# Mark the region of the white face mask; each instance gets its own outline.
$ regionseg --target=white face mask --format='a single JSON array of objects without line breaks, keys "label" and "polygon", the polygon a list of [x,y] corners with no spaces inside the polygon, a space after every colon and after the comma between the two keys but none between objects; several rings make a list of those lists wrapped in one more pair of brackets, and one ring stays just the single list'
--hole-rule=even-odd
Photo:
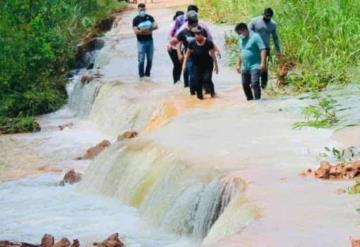
[{"label": "white face mask", "polygon": [[146,15],[146,11],[145,10],[141,10],[140,12],[139,10],[139,16],[144,17]]}]

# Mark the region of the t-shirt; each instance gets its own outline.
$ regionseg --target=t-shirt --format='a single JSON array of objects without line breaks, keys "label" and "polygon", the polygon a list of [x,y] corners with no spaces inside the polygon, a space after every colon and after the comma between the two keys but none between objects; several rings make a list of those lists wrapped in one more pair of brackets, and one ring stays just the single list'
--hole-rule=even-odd
[{"label": "t-shirt", "polygon": [[178,16],[173,23],[173,24],[170,31],[170,37],[172,37],[176,36],[177,32],[187,20],[187,16],[184,14],[179,16]]},{"label": "t-shirt", "polygon": [[[186,51],[189,45],[189,43],[195,40],[195,34],[192,32],[187,28],[177,34],[176,37],[179,41],[183,43],[185,50]],[[207,34],[205,30],[204,31],[205,33],[205,37],[207,37]]]},{"label": "t-shirt", "polygon": [[197,66],[201,68],[208,68],[212,66],[213,65],[213,61],[211,55],[210,56],[210,51],[214,49],[215,47],[212,41],[211,41],[207,39],[203,45],[200,45],[194,40],[190,42],[188,47],[192,52],[192,59],[194,66]]},{"label": "t-shirt", "polygon": [[270,22],[265,22],[262,15],[251,20],[249,24],[249,30],[258,33],[261,37],[263,41],[266,48],[270,48],[270,35],[272,35],[275,47],[278,52],[281,52],[281,49],[279,37],[277,31],[277,23],[272,20],[268,21]]},{"label": "t-shirt", "polygon": [[259,69],[260,68],[261,60],[261,50],[266,48],[259,34],[252,32],[250,32],[248,37],[244,38],[240,38],[239,41],[240,52],[242,64],[242,70],[248,71],[251,70]]},{"label": "t-shirt", "polygon": [[[133,20],[133,27],[139,28],[140,30],[139,26],[140,24],[140,27],[145,25],[142,24],[150,22],[153,23],[155,22],[154,18],[150,15],[147,15],[147,13],[144,17],[137,15]],[[148,41],[153,40],[152,34],[148,34],[150,35],[137,35],[137,40],[140,41]]]}]

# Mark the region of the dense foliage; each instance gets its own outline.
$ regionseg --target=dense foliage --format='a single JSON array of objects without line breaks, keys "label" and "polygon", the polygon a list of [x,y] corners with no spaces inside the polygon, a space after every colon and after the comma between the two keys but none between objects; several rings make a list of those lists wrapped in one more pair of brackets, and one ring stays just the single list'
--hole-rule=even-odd
[{"label": "dense foliage", "polygon": [[0,2],[0,112],[1,124],[13,121],[12,119],[36,115],[56,110],[64,103],[66,95],[65,91],[66,75],[73,64],[77,46],[82,34],[88,29],[94,26],[96,22],[107,15],[116,8],[123,6],[117,0],[35,0],[8,0]]},{"label": "dense foliage", "polygon": [[242,21],[249,21],[252,17],[260,15],[265,7],[272,7],[275,11],[274,19],[278,22],[283,49],[287,58],[295,61],[297,65],[295,73],[288,79],[287,83],[291,84],[297,90],[302,91],[319,90],[331,83],[347,83],[352,80],[350,72],[356,70],[360,60],[360,1],[346,0],[308,0],[304,1],[292,0],[225,0],[221,1],[213,0],[196,0],[204,17],[208,17],[218,22],[236,23]]}]

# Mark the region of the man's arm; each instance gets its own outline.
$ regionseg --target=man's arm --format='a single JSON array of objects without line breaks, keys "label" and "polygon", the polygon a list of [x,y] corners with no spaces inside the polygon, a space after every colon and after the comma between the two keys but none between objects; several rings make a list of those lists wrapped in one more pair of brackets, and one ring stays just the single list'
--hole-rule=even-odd
[{"label": "man's arm", "polygon": [[141,30],[137,27],[133,27],[134,32],[135,34],[140,36],[144,35],[148,35],[152,34],[152,30],[146,30],[148,29],[142,30]]},{"label": "man's arm", "polygon": [[214,70],[217,75],[219,73],[219,69],[217,59],[215,53],[216,52],[215,48],[211,50],[210,49],[210,54],[212,58],[214,66]]},{"label": "man's arm", "polygon": [[185,55],[184,62],[183,60],[182,72],[184,72],[186,68],[187,64],[187,62],[193,51],[190,49],[188,49]]},{"label": "man's arm", "polygon": [[241,73],[241,58],[240,53],[237,61],[236,69],[238,73]]},{"label": "man's arm", "polygon": [[261,49],[261,58],[260,71],[265,71],[266,69],[266,60],[267,54],[266,49]]},{"label": "man's arm", "polygon": [[278,54],[281,54],[281,49],[280,40],[278,34],[276,26],[274,30],[272,33],[272,35],[274,43],[275,48]]},{"label": "man's arm", "polygon": [[153,24],[153,26],[151,30],[157,30],[158,28],[158,23],[154,21]]},{"label": "man's arm", "polygon": [[265,71],[266,69],[266,63],[267,53],[266,48],[262,39],[258,34],[253,34],[256,35],[256,43],[260,51],[261,57],[260,71]]},{"label": "man's arm", "polygon": [[204,29],[207,35],[207,39],[210,41],[212,41],[215,47],[215,51],[220,59],[221,57],[221,53],[214,41],[213,38],[213,36],[210,30],[207,25],[203,23],[199,23],[199,26]]}]

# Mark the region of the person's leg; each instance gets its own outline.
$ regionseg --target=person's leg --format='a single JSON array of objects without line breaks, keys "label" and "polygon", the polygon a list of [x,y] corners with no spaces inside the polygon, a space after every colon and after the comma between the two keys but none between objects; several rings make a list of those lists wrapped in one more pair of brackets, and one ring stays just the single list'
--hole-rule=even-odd
[{"label": "person's leg", "polygon": [[184,82],[184,87],[189,87],[189,72],[187,67],[186,67],[183,74]]},{"label": "person's leg", "polygon": [[178,80],[177,76],[178,64],[177,54],[176,50],[172,49],[168,50],[168,53],[170,57],[173,64],[173,72],[172,70],[173,77],[173,81],[175,84]]},{"label": "person's leg", "polygon": [[145,55],[145,46],[143,42],[138,41],[137,48],[138,46],[138,73],[140,78],[143,78],[145,75],[144,71]]},{"label": "person's leg", "polygon": [[195,84],[194,79],[193,63],[191,59],[188,59],[187,66],[189,82],[190,90],[191,95],[195,95],[196,91],[196,88],[194,84]]},{"label": "person's leg", "polygon": [[261,73],[261,88],[264,89],[267,87],[268,79],[268,67],[270,56],[270,50],[268,47],[266,50],[266,70],[262,72]]},{"label": "person's leg", "polygon": [[211,96],[211,97],[215,97],[215,91],[213,81],[212,82],[213,67],[208,67],[204,72],[204,87],[206,90]]},{"label": "person's leg", "polygon": [[181,61],[180,61],[176,50],[174,49],[172,49],[173,59],[174,67],[173,72],[174,82],[176,82],[180,81],[181,77],[182,69],[182,65]]},{"label": "person's leg", "polygon": [[253,89],[255,100],[257,100],[261,99],[261,95],[260,78],[260,70],[256,69],[258,70],[251,70],[251,88]]},{"label": "person's leg", "polygon": [[199,68],[196,66],[194,66],[193,69],[193,77],[192,86],[195,92],[196,92],[197,98],[202,100],[203,98],[203,87],[204,75],[203,70]]},{"label": "person's leg", "polygon": [[146,47],[146,51],[147,63],[145,72],[145,76],[150,77],[151,73],[152,64],[154,53],[154,42],[152,41],[148,41]]},{"label": "person's leg", "polygon": [[242,80],[242,84],[243,90],[248,101],[254,99],[250,85],[251,83],[251,75],[249,71],[243,71],[241,72]]}]

